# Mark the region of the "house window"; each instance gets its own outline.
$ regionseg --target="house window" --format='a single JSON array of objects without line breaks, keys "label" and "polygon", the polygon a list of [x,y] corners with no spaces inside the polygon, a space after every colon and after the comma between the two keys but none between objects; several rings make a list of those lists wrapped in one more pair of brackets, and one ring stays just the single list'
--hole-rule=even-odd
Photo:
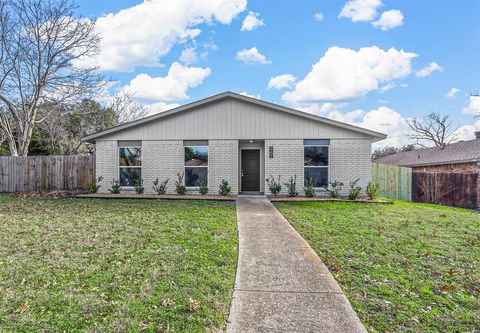
[{"label": "house window", "polygon": [[305,180],[310,179],[312,180],[317,188],[327,186],[329,178],[329,150],[330,140],[304,140],[304,176]]},{"label": "house window", "polygon": [[135,146],[131,145],[125,146],[119,144],[119,178],[120,186],[129,187],[134,186],[136,182],[141,182],[141,143]]},{"label": "house window", "polygon": [[208,186],[208,142],[204,141],[199,142],[184,142],[185,160],[185,187],[198,187],[202,181]]}]

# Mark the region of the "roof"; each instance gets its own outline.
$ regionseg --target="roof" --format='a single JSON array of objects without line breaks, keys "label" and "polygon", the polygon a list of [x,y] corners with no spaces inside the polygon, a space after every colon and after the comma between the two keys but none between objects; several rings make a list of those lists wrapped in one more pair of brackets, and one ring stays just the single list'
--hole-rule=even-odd
[{"label": "roof", "polygon": [[389,155],[375,160],[375,163],[387,164],[411,167],[418,166],[438,165],[445,164],[461,163],[480,162],[480,138],[468,141],[462,141],[448,145],[444,147],[435,147],[416,150]]},{"label": "roof", "polygon": [[386,138],[385,134],[363,128],[334,120],[327,118],[315,115],[269,102],[231,92],[228,91],[172,109],[162,112],[134,121],[122,124],[112,128],[85,136],[81,140],[94,143],[97,138],[149,122],[157,120],[204,105],[226,98],[230,98],[276,110],[312,120],[322,123],[335,126],[357,132],[371,136],[378,141]]}]

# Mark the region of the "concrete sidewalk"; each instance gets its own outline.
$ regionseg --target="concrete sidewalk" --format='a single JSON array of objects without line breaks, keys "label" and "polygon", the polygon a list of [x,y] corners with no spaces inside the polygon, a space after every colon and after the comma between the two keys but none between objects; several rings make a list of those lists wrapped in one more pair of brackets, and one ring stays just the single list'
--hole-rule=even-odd
[{"label": "concrete sidewalk", "polygon": [[236,280],[227,328],[227,332],[362,332],[366,331],[340,288],[326,267],[304,239],[296,232],[266,197],[241,197],[237,197],[237,214],[239,237],[239,255]]}]

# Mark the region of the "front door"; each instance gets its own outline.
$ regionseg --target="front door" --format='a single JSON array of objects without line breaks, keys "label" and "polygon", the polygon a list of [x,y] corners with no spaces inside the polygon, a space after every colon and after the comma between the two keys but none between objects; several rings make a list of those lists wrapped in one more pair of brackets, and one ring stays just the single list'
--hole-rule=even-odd
[{"label": "front door", "polygon": [[260,149],[246,149],[241,151],[241,191],[260,191]]}]

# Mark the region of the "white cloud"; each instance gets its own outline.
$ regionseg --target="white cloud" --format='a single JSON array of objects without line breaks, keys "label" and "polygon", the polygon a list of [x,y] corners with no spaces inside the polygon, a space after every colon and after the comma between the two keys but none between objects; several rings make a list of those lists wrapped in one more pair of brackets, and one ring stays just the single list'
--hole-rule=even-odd
[{"label": "white cloud", "polygon": [[448,98],[455,98],[458,92],[460,92],[460,89],[454,87],[452,88],[447,92],[445,96]]},{"label": "white cloud", "polygon": [[347,123],[353,124],[366,114],[365,110],[359,109],[357,110],[352,111],[344,113],[340,111],[336,110],[332,111],[327,114],[327,117],[335,120]]},{"label": "white cloud", "polygon": [[379,91],[383,93],[396,87],[397,87],[397,86],[396,82],[392,81],[393,82],[389,82],[379,88]]},{"label": "white cloud", "polygon": [[442,67],[435,62],[431,62],[431,63],[416,72],[415,75],[417,77],[424,77],[428,76],[434,72],[437,71],[443,71]]},{"label": "white cloud", "polygon": [[257,94],[258,95],[253,95],[246,92],[241,92],[238,94],[245,96],[258,99],[261,99],[261,95]]},{"label": "white cloud", "polygon": [[466,106],[462,109],[462,113],[467,114],[476,115],[480,115],[480,96],[470,96],[468,105]]},{"label": "white cloud", "polygon": [[389,10],[384,12],[383,12],[378,20],[373,22],[372,23],[373,26],[380,29],[384,31],[397,27],[401,26],[403,24],[403,20],[404,18],[403,13],[399,10]]},{"label": "white cloud", "polygon": [[324,20],[324,15],[322,13],[318,12],[314,14],[314,18],[316,21],[320,21],[319,22]]},{"label": "white cloud", "polygon": [[344,105],[344,103],[331,103],[327,102],[325,103],[304,103],[296,104],[292,105],[292,107],[298,110],[309,113],[314,114],[321,115],[330,112],[336,111],[339,107]]},{"label": "white cloud", "polygon": [[297,83],[292,91],[284,93],[281,99],[291,102],[303,102],[336,101],[347,100],[361,97],[372,91],[378,90],[395,80],[403,78],[412,73],[411,62],[418,54],[392,48],[386,51],[376,46],[362,48],[358,51],[334,46],[328,49],[325,54],[312,68],[305,78]]},{"label": "white cloud", "polygon": [[152,77],[147,74],[140,74],[133,78],[128,85],[123,88],[126,92],[133,94],[135,99],[142,103],[155,102],[169,102],[176,101],[188,98],[187,90],[201,84],[205,78],[211,74],[210,68],[190,67],[185,66],[175,61],[171,66],[166,76],[162,77]]},{"label": "white cloud", "polygon": [[244,49],[237,52],[236,56],[236,60],[243,62],[247,64],[253,64],[257,63],[262,64],[268,64],[272,62],[266,58],[265,55],[261,54],[256,47],[253,47],[249,49]]},{"label": "white cloud", "polygon": [[352,20],[352,22],[358,22],[362,21],[366,22],[371,21],[376,18],[377,14],[377,9],[384,4],[379,0],[350,0],[345,4],[340,13],[339,16],[340,17],[348,18]]},{"label": "white cloud", "polygon": [[349,123],[358,126],[386,134],[388,138],[373,145],[372,149],[385,146],[394,146],[399,147],[409,143],[410,142],[406,135],[409,130],[406,120],[400,113],[389,107],[382,106],[367,112],[361,109],[344,113],[337,111],[330,112],[327,116],[333,119]]},{"label": "white cloud", "polygon": [[95,30],[101,38],[99,55],[94,59],[84,60],[90,65],[98,65],[102,70],[131,71],[137,66],[145,66],[150,67],[159,66],[159,59],[169,52],[174,44],[197,37],[202,31],[197,27],[201,24],[219,22],[223,24],[230,24],[233,19],[246,8],[247,0],[215,0],[205,1],[183,0],[146,0],[140,4],[121,10],[116,13],[110,13],[98,18],[95,26]]},{"label": "white cloud", "polygon": [[180,61],[182,61],[184,64],[189,65],[197,62],[198,61],[198,57],[194,48],[188,48],[186,49],[185,49],[181,52]]},{"label": "white cloud", "polygon": [[243,21],[242,28],[241,26],[241,31],[251,31],[261,26],[265,25],[264,21],[258,18],[260,14],[250,11]]},{"label": "white cloud", "polygon": [[291,88],[293,84],[296,80],[296,77],[290,74],[283,74],[271,78],[269,81],[268,85],[268,89],[274,88],[277,89],[287,88]]},{"label": "white cloud", "polygon": [[180,106],[180,104],[176,103],[175,103],[156,102],[156,103],[149,104],[144,106],[145,110],[146,110],[148,115],[150,115],[169,110]]},{"label": "white cloud", "polygon": [[454,134],[455,134],[456,139],[460,141],[461,140],[466,141],[475,139],[475,133],[476,131],[480,131],[480,120],[477,120],[474,124],[470,125],[466,125],[462,126],[456,130]]}]

